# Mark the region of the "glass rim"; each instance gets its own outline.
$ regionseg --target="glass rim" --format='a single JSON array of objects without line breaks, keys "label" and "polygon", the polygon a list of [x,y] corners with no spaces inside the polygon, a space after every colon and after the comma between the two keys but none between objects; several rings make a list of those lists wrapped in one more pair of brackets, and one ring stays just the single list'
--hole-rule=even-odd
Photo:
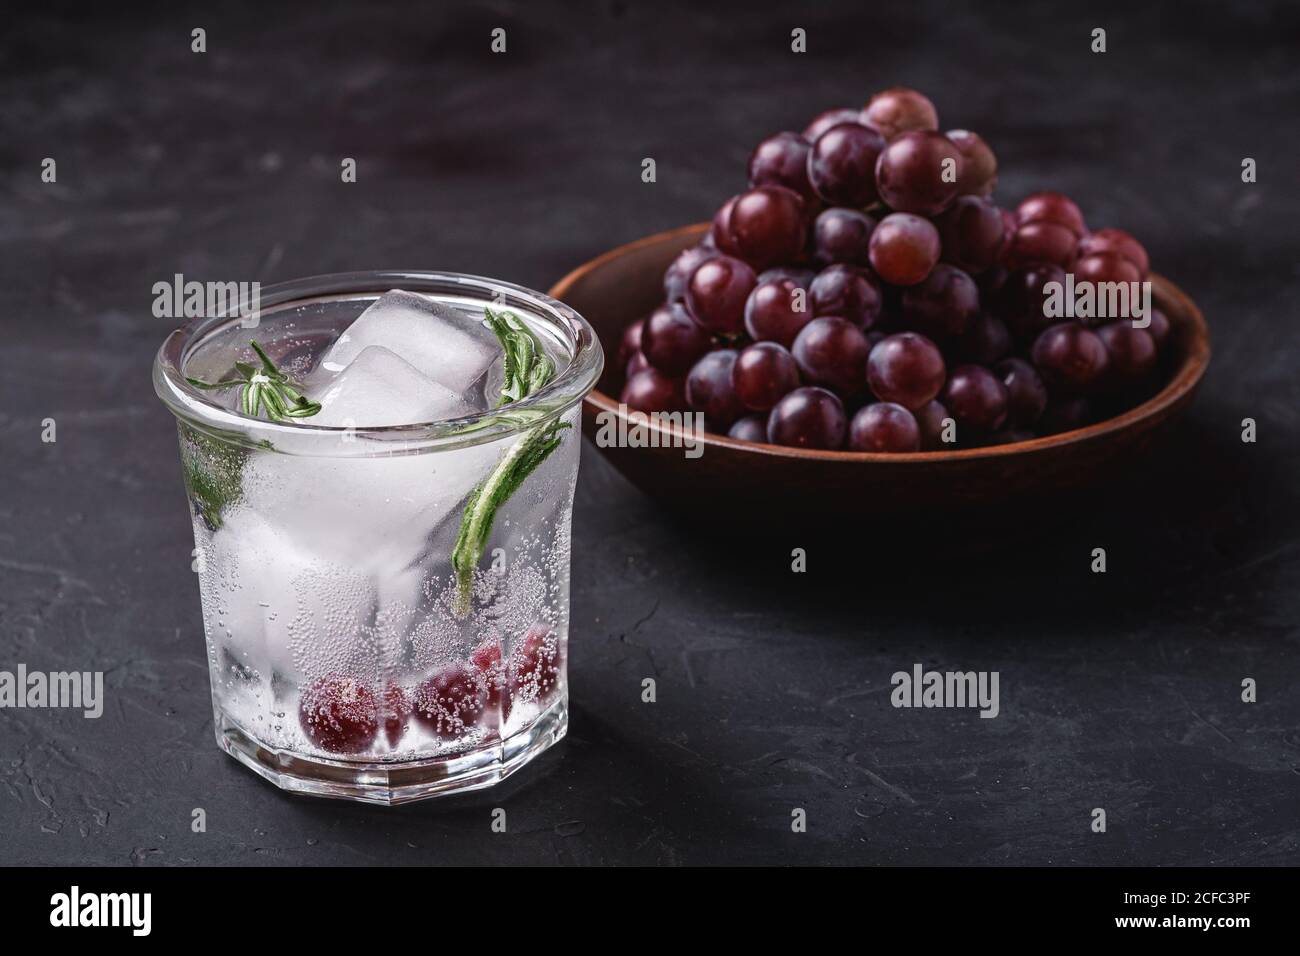
[{"label": "glass rim", "polygon": [[376,454],[404,454],[482,444],[531,429],[560,416],[582,400],[595,385],[604,367],[603,349],[593,328],[575,309],[545,294],[513,283],[470,274],[422,270],[377,270],[323,274],[288,280],[258,289],[259,312],[343,296],[383,293],[400,287],[414,292],[452,291],[515,311],[543,320],[561,332],[570,351],[569,361],[545,387],[519,401],[453,419],[388,426],[319,426],[306,419],[290,424],[247,415],[217,403],[210,395],[189,383],[182,369],[198,345],[223,327],[239,322],[242,302],[232,303],[218,314],[193,318],[169,334],[155,355],[152,378],[157,395],[180,421],[225,441],[295,454],[324,457],[370,457]]}]

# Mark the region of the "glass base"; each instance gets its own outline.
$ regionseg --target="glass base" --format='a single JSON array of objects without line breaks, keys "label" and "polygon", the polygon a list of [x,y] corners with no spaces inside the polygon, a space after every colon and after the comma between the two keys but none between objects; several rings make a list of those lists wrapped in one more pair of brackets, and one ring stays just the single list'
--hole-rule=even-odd
[{"label": "glass base", "polygon": [[459,794],[492,786],[507,778],[564,737],[568,724],[567,701],[561,698],[527,727],[495,744],[464,753],[423,760],[400,762],[332,761],[268,747],[247,734],[218,709],[215,714],[217,744],[228,754],[283,790],[310,795],[395,806],[438,796]]}]

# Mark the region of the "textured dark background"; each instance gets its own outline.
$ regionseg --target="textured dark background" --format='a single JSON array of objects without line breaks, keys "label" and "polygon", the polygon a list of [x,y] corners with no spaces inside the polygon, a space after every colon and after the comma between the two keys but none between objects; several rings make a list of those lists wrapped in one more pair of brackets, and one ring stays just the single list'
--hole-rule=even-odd
[{"label": "textured dark background", "polygon": [[[580,4],[314,4],[286,13],[277,5],[162,4],[133,10],[34,4],[0,34],[0,477],[0,668],[106,670],[109,704],[98,722],[60,711],[0,710],[0,863],[237,863],[1294,863],[1300,860],[1300,586],[1296,316],[1300,9],[1293,4],[930,4],[669,6],[626,0]],[[1004,203],[1046,186],[1071,192],[1094,225],[1121,225],[1142,237],[1156,265],[1199,301],[1213,329],[1215,357],[1197,401],[1166,443],[1122,490],[1080,497],[1023,523],[1052,530],[975,559],[942,533],[925,532],[929,558],[904,557],[868,527],[808,534],[809,573],[789,573],[790,539],[740,547],[724,524],[676,522],[585,449],[575,521],[570,737],[519,789],[393,811],[287,797],[238,766],[214,746],[192,549],[171,418],[151,393],[149,361],[171,325],[150,315],[153,282],[171,277],[273,281],[329,271],[406,267],[486,273],[540,288],[606,247],[705,216],[741,183],[747,152],[760,137],[898,82],[928,91],[946,125],[978,129],[999,153]],[[936,668],[1000,670],[1003,715],[891,709],[888,676],[917,662]],[[508,807],[510,834],[490,834],[488,808]],[[1110,573],[1088,572],[1093,546],[1109,549]],[[340,157],[358,159],[359,183],[339,183]],[[1091,27],[1108,28],[1109,53],[1089,53]],[[492,27],[508,29],[508,54],[487,52]],[[809,53],[789,53],[791,27],[808,29]],[[1090,809],[1107,808],[1109,833],[1089,833]],[[58,159],[58,185],[39,182],[42,157]],[[1242,677],[1259,680],[1259,703],[1239,702]],[[644,676],[658,677],[659,703],[639,702]],[[658,184],[639,182],[642,157],[658,159]],[[1238,440],[1244,416],[1259,420],[1258,444]],[[193,26],[208,29],[208,53],[189,52]],[[790,833],[791,808],[807,808],[809,832]],[[1259,161],[1259,183],[1240,182],[1243,156]],[[209,832],[190,833],[191,808],[207,809]],[[58,420],[57,444],[38,440],[43,417]]]}]

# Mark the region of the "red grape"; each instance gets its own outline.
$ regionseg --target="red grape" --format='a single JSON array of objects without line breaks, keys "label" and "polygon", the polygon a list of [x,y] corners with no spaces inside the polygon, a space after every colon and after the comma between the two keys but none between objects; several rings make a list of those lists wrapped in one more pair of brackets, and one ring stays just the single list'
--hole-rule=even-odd
[{"label": "red grape", "polygon": [[941,212],[958,196],[958,178],[961,167],[961,155],[956,146],[938,132],[917,130],[903,133],[890,141],[880,153],[875,170],[877,191],[885,203],[897,211],[932,216]]},{"label": "red grape", "polygon": [[659,307],[646,321],[641,337],[641,351],[652,366],[671,376],[683,375],[709,349],[711,342],[709,335],[698,323],[693,320],[680,302]]},{"label": "red grape", "polygon": [[1150,376],[1157,366],[1157,348],[1154,340],[1147,330],[1135,328],[1127,320],[1106,325],[1099,329],[1098,334],[1107,352],[1110,374],[1117,384],[1125,385],[1139,383]]},{"label": "red grape", "polygon": [[409,697],[401,687],[392,683],[387,683],[382,694],[382,713],[384,732],[390,747],[395,747],[409,725],[409,718],[413,709]]},{"label": "red grape", "polygon": [[862,111],[862,121],[880,132],[888,140],[910,130],[938,130],[938,117],[934,105],[927,97],[915,90],[904,87],[893,87],[875,94]]},{"label": "red grape", "polygon": [[1080,257],[1073,267],[1076,283],[1085,281],[1097,283],[1128,283],[1141,281],[1141,274],[1137,266],[1129,260],[1112,253],[1092,253]]},{"label": "red grape", "polygon": [[973,274],[983,272],[996,264],[1006,236],[1002,211],[989,200],[970,195],[958,196],[947,210],[935,219],[942,246],[941,259]]},{"label": "red grape", "polygon": [[770,444],[817,449],[840,449],[844,444],[847,422],[843,406],[839,398],[826,389],[817,387],[802,387],[787,394],[769,413],[767,425],[767,436]]},{"label": "red grape", "polygon": [[713,218],[708,238],[718,252],[731,256],[737,256],[739,252],[730,230],[730,215],[739,196],[733,196],[717,210]]},{"label": "red grape", "polygon": [[947,138],[956,146],[962,158],[958,180],[958,194],[987,197],[992,194],[997,182],[997,159],[985,140],[976,133],[966,130],[951,130],[946,133]]},{"label": "red grape", "polygon": [[646,412],[682,410],[685,406],[684,383],[680,378],[672,378],[652,367],[648,367],[631,375],[624,386],[619,401],[630,409]]},{"label": "red grape", "polygon": [[1011,334],[1003,321],[985,312],[981,312],[970,323],[966,330],[955,343],[955,351],[964,362],[982,365],[991,366],[1009,354],[1013,345]]},{"label": "red grape", "polygon": [[946,367],[942,355],[934,343],[924,336],[913,332],[904,332],[886,337],[871,349],[867,366],[867,380],[873,394],[884,403],[896,403],[910,409],[920,408],[936,397],[942,389],[946,374]]},{"label": "red grape", "polygon": [[690,314],[707,330],[717,333],[738,333],[743,328],[745,303],[756,282],[754,271],[747,263],[731,256],[721,255],[700,264],[692,274],[687,287],[687,304]]},{"label": "red grape", "polygon": [[785,262],[797,257],[805,246],[807,235],[804,203],[797,193],[782,186],[768,185],[757,187],[736,197],[728,220],[729,232],[739,257],[759,269]]},{"label": "red grape", "polygon": [[628,360],[624,368],[624,374],[625,380],[643,369],[650,367],[650,364],[642,352],[638,349]]},{"label": "red grape", "polygon": [[1163,351],[1169,339],[1171,327],[1167,316],[1160,310],[1153,307],[1149,315],[1150,323],[1146,330],[1152,337],[1158,351]]},{"label": "red grape", "polygon": [[1037,424],[1037,431],[1043,435],[1049,435],[1074,430],[1085,426],[1092,420],[1092,407],[1086,398],[1075,396],[1062,396],[1050,400]]},{"label": "red grape", "polygon": [[869,349],[865,334],[858,326],[841,317],[823,316],[814,319],[801,331],[794,341],[792,352],[803,379],[812,384],[829,387],[842,396],[851,397],[862,392],[866,383],[866,365]]},{"label": "red grape", "polygon": [[815,142],[818,137],[834,126],[849,122],[860,123],[861,111],[853,108],[837,108],[824,111],[816,116],[803,131],[803,137],[810,143]]},{"label": "red grape", "polygon": [[717,250],[698,245],[684,250],[673,260],[664,275],[665,302],[684,301],[689,278],[696,267],[704,261],[717,255]]},{"label": "red grape", "polygon": [[1014,212],[1000,207],[1000,211],[1004,222],[1004,246],[1009,242],[1011,237],[1018,227],[1019,223]]},{"label": "red grape", "polygon": [[856,207],[866,206],[877,199],[875,171],[877,159],[885,145],[884,139],[874,130],[856,123],[842,123],[827,130],[816,139],[808,156],[808,173],[810,181],[817,195],[832,205]]},{"label": "red grape", "polygon": [[807,171],[807,157],[812,145],[809,140],[794,132],[780,132],[759,143],[749,160],[749,180],[751,187],[766,185],[779,185],[792,190],[806,199],[813,199],[814,195]]},{"label": "red grape", "polygon": [[981,274],[976,275],[976,280],[980,290],[982,302],[992,303],[996,301],[1001,293],[1009,274],[1008,270],[1000,265],[995,265]]},{"label": "red grape", "polygon": [[840,207],[832,207],[821,212],[816,219],[813,230],[814,248],[814,257],[819,264],[845,263],[855,265],[867,265],[869,241],[876,224],[874,219],[859,210]]},{"label": "red grape", "polygon": [[749,295],[745,307],[745,329],[755,341],[773,341],[789,348],[798,333],[813,317],[808,291],[794,281],[785,277],[760,281]]},{"label": "red grape", "polygon": [[789,279],[806,291],[817,273],[815,269],[790,266],[782,266],[767,269],[760,273],[757,278],[759,283],[782,279]]},{"label": "red grape", "polygon": [[924,218],[907,213],[892,213],[881,220],[872,234],[869,245],[869,255],[871,266],[880,278],[894,285],[907,286],[924,281],[940,258],[940,237],[934,225]]},{"label": "red grape", "polygon": [[812,282],[808,294],[813,315],[817,316],[832,315],[846,319],[864,329],[872,326],[880,314],[882,302],[879,289],[870,271],[862,267],[843,264],[833,264],[823,269]]},{"label": "red grape", "polygon": [[731,371],[731,384],[738,403],[748,410],[759,412],[769,411],[784,396],[799,386],[800,382],[796,361],[786,348],[774,342],[756,342],[740,352]]},{"label": "red grape", "polygon": [[996,364],[994,371],[1001,380],[1007,391],[1007,425],[1012,428],[1027,428],[1035,423],[1042,414],[1048,402],[1047,389],[1037,371],[1025,360],[1013,357]]},{"label": "red grape", "polygon": [[901,405],[888,402],[877,402],[863,407],[855,415],[850,423],[848,445],[851,450],[869,452],[919,452],[921,445],[921,435],[919,425],[910,411]]},{"label": "red grape", "polygon": [[944,421],[950,417],[946,408],[938,401],[931,401],[912,412],[919,426],[922,449],[928,451],[942,450],[955,447],[955,442],[949,443],[943,441]]},{"label": "red grape", "polygon": [[544,625],[534,625],[526,633],[523,639],[512,648],[507,666],[509,691],[512,699],[520,703],[535,702],[544,705],[558,687],[563,667],[563,646],[555,632]]},{"label": "red grape", "polygon": [[714,430],[725,430],[745,411],[732,385],[733,369],[736,364],[738,352],[732,349],[719,349],[704,355],[691,369],[686,379],[685,390],[686,402],[690,409],[703,414],[706,422]]},{"label": "red grape", "polygon": [[1120,229],[1109,228],[1099,230],[1084,237],[1079,244],[1079,255],[1084,256],[1105,253],[1118,255],[1132,263],[1137,268],[1140,279],[1146,279],[1149,273],[1149,257],[1144,247],[1129,233]]},{"label": "red grape", "polygon": [[979,312],[979,300],[978,287],[968,274],[954,266],[942,263],[936,265],[924,281],[903,290],[901,304],[904,319],[917,330],[935,339],[946,339],[961,335]]},{"label": "red grape", "polygon": [[1016,220],[1019,225],[1042,222],[1050,222],[1066,227],[1078,238],[1083,237],[1087,231],[1082,214],[1078,207],[1069,197],[1057,192],[1043,191],[1031,195],[1021,202],[1016,211]]},{"label": "red grape", "polygon": [[475,669],[463,664],[452,664],[428,679],[416,689],[413,700],[414,716],[427,730],[444,739],[454,739],[469,731],[479,722],[485,712],[490,688]]},{"label": "red grape", "polygon": [[645,320],[637,320],[626,327],[622,335],[617,355],[617,363],[621,366],[626,366],[635,353],[639,353],[640,349],[642,332],[645,324]]},{"label": "red grape", "polygon": [[762,443],[767,443],[767,415],[752,414],[741,418],[734,423],[728,432],[728,437],[740,440]]},{"label": "red grape", "polygon": [[957,340],[957,354],[962,356],[963,362],[979,365],[993,365],[1010,355],[1014,344],[1011,340],[1011,331],[1002,320],[985,312],[980,312]]},{"label": "red grape", "polygon": [[1044,287],[1053,282],[1064,284],[1066,275],[1059,267],[1052,265],[1037,265],[1016,270],[1009,273],[997,296],[997,313],[1007,324],[1013,335],[1025,342],[1036,337],[1051,321],[1044,313]]},{"label": "red grape", "polygon": [[379,708],[375,693],[371,687],[352,678],[337,674],[330,674],[316,679],[300,692],[299,719],[304,733],[311,742],[322,749],[338,753],[354,753],[366,750],[374,742],[379,730]]},{"label": "red grape", "polygon": [[962,365],[954,369],[948,379],[943,395],[942,401],[961,431],[969,428],[978,434],[991,433],[1001,427],[1006,418],[1008,400],[1007,391],[1003,383],[986,368],[976,365]]},{"label": "red grape", "polygon": [[499,636],[494,636],[485,640],[476,647],[470,658],[487,690],[487,707],[493,711],[499,710],[502,721],[508,720],[512,709],[512,702],[506,686],[507,682],[502,660],[502,648]]},{"label": "red grape", "polygon": [[1008,267],[1014,269],[1040,263],[1053,264],[1064,269],[1069,268],[1075,259],[1078,241],[1076,234],[1067,227],[1057,223],[1044,221],[1019,225],[1003,249],[1002,258]]},{"label": "red grape", "polygon": [[1048,384],[1066,390],[1083,390],[1097,383],[1107,368],[1107,353],[1105,345],[1097,334],[1073,322],[1063,322],[1048,327],[1036,339],[1031,350],[1032,361]]}]

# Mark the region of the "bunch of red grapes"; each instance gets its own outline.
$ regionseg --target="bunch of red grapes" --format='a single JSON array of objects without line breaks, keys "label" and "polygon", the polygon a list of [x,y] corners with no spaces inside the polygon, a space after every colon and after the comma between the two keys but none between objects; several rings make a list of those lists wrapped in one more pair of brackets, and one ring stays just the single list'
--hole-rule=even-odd
[{"label": "bunch of red grapes", "polygon": [[503,661],[501,641],[488,639],[474,649],[468,662],[447,664],[412,689],[391,682],[369,683],[343,673],[329,673],[314,680],[301,691],[298,719],[305,735],[318,747],[336,753],[362,753],[372,746],[382,731],[390,747],[397,747],[412,721],[443,740],[452,741],[482,725],[508,722],[515,703],[535,702],[545,706],[556,694],[563,662],[563,647],[553,629],[535,624]]},{"label": "bunch of red grapes", "polygon": [[874,95],[864,109],[833,109],[818,115],[802,133],[780,132],[758,144],[749,161],[749,189],[724,203],[701,242],[679,254],[664,274],[665,304],[625,330],[618,358],[627,375],[620,399],[633,410],[701,412],[710,430],[744,440],[818,449],[902,452],[1007,443],[1077,428],[1137,402],[1154,389],[1169,334],[1168,318],[1153,308],[1149,328],[1135,328],[1132,321],[1059,321],[1044,318],[1044,286],[1073,272],[1076,282],[1132,282],[1148,278],[1148,255],[1137,239],[1117,228],[1090,232],[1076,203],[1058,192],[1036,192],[1009,212],[992,202],[998,163],[986,141],[969,130],[940,131],[932,101],[913,89],[893,88]]}]

